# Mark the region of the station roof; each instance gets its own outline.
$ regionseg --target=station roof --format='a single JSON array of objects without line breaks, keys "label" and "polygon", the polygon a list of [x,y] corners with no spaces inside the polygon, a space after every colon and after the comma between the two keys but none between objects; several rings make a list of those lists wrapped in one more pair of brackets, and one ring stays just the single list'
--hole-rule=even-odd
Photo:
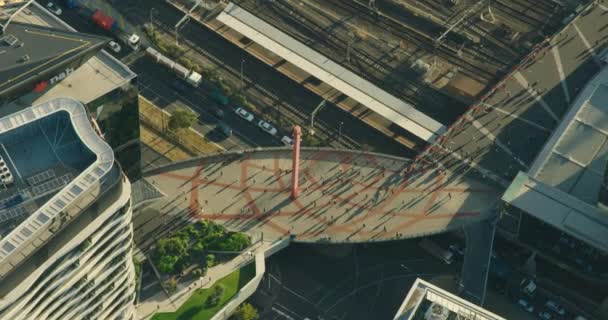
[{"label": "station roof", "polygon": [[106,43],[107,38],[70,31],[50,28],[17,22],[13,22],[6,27],[5,33],[0,38],[0,94],[55,66],[77,58],[90,51],[98,49]]},{"label": "station roof", "polygon": [[524,173],[520,172],[504,194],[502,199],[506,202],[573,236],[604,252],[608,252],[608,216],[599,207],[585,202],[557,188],[552,187]]},{"label": "station roof", "polygon": [[464,319],[493,320],[507,320],[465,300],[441,288],[419,278],[417,278],[393,320],[422,319],[443,319],[439,317],[435,318],[428,318],[423,316],[429,309],[431,305],[441,306],[446,315],[444,319],[456,319],[456,316],[460,316]]},{"label": "station roof", "polygon": [[520,173],[503,195],[503,200],[579,239],[599,249],[608,252],[608,213],[598,206],[598,200],[608,158],[608,67],[604,67],[586,86],[573,103],[568,113],[552,135],[535,160],[527,174]]},{"label": "station roof", "polygon": [[437,136],[446,130],[444,125],[416,109],[411,105],[390,94],[325,56],[309,47],[240,7],[232,3],[217,17],[217,20],[237,31],[269,50],[321,80],[407,131],[428,142],[434,141]]}]

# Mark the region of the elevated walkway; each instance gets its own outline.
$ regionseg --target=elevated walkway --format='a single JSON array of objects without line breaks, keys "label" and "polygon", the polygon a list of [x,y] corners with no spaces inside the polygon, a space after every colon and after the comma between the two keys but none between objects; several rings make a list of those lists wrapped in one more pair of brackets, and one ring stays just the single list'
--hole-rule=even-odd
[{"label": "elevated walkway", "polygon": [[432,170],[410,174],[406,179],[405,170],[411,160],[379,154],[345,150],[303,148],[301,156],[300,195],[295,201],[290,198],[291,164],[291,150],[283,148],[262,149],[227,153],[194,159],[168,165],[144,173],[145,179],[167,196],[139,209],[144,216],[159,215],[189,215],[195,218],[209,219],[224,225],[230,230],[246,232],[256,237],[262,234],[264,239],[271,241],[291,234],[295,242],[334,242],[339,243],[381,241],[423,236],[458,228],[489,217],[502,192],[501,188],[490,184],[471,171],[457,172]]}]

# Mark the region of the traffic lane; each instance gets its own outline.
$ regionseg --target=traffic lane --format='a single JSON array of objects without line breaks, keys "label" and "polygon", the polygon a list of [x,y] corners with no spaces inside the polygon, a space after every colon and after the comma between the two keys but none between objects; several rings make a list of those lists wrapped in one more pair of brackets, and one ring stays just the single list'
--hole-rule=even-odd
[{"label": "traffic lane", "polygon": [[482,305],[485,298],[486,287],[487,278],[490,266],[490,259],[492,248],[494,233],[492,225],[487,221],[482,221],[465,227],[464,230],[466,245],[464,261],[461,274],[462,293],[465,298],[474,303]]},{"label": "traffic lane", "polygon": [[[180,37],[186,37],[198,46],[219,59],[219,67],[225,69],[229,67],[234,71],[240,69],[244,57],[244,73],[246,81],[255,85],[248,85],[247,90],[256,90],[260,91],[252,95],[266,100],[265,106],[273,106],[276,101],[281,103],[281,112],[299,118],[303,124],[308,124],[310,114],[322,99],[317,95],[234,45],[212,31],[196,23],[190,22],[180,31]],[[330,107],[323,110],[323,116],[316,119],[318,133],[324,130],[326,135],[335,146],[353,148],[352,143],[356,143],[358,148],[362,145],[368,145],[376,151],[402,156],[411,156],[412,152],[403,146],[354,117],[338,108]],[[153,18],[171,27],[183,16],[176,9],[163,2],[153,5],[161,12]],[[150,18],[139,10],[134,10],[134,1],[121,3],[125,11],[130,11],[129,16],[139,23],[146,23]],[[339,135],[340,127],[342,122],[343,137],[340,144],[335,138]],[[238,73],[229,76],[233,79],[238,79]],[[246,78],[253,75],[252,79]]]},{"label": "traffic lane", "polygon": [[[438,275],[457,275],[459,266],[453,264],[448,266],[440,260],[430,255],[417,245],[419,240],[411,240],[354,246],[344,245],[320,246],[293,244],[288,248],[269,259],[268,277],[273,276],[281,282],[280,295],[272,284],[278,285],[278,281],[272,282],[269,288],[266,282],[255,295],[259,298],[263,297],[265,301],[270,301],[270,305],[266,305],[265,310],[272,310],[262,314],[262,319],[272,319],[276,314],[275,309],[292,311],[291,316],[297,319],[293,314],[303,314],[312,319],[316,316],[321,316],[326,319],[330,316],[345,317],[349,319],[388,319],[392,317],[416,278],[420,277],[429,280]],[[268,299],[268,292],[275,298]],[[307,310],[316,311],[312,313],[303,313]]]},{"label": "traffic lane", "polygon": [[[171,101],[165,95],[161,94],[151,86],[144,84],[140,80],[140,94],[166,111],[171,112],[180,107],[185,107],[199,112],[199,117],[197,122],[191,126],[192,128],[221,147],[226,150],[238,150],[245,149],[259,145],[247,138],[248,142],[237,137],[240,135],[237,131],[233,136],[227,137],[218,135],[218,130],[217,125],[219,121],[212,112],[204,108],[198,108],[196,105],[183,103],[184,99]],[[179,96],[175,92],[174,95]],[[164,94],[171,94],[170,92]]]},{"label": "traffic lane", "polygon": [[[220,121],[226,122],[233,130],[233,136],[217,142],[228,150],[239,149],[246,149],[259,146],[282,146],[279,140],[268,135],[260,129],[256,127],[254,123],[248,123],[236,115],[231,107],[221,107],[214,102],[206,93],[201,85],[199,88],[189,87],[187,91],[179,92],[167,84],[179,79],[176,76],[164,67],[151,62],[145,57],[130,65],[132,69],[139,74],[139,81],[146,89],[141,92],[151,96],[157,96],[161,98],[163,103],[158,107],[165,108],[169,107],[177,102],[185,105],[197,112],[201,115],[200,122],[194,127],[204,135],[208,134],[215,130],[216,125]],[[220,120],[214,112],[218,109],[223,110],[224,117]]]},{"label": "traffic lane", "polygon": [[58,17],[75,29],[80,32],[104,36],[110,38],[121,46],[121,50],[118,52],[113,51],[107,44],[104,48],[106,51],[118,59],[121,59],[129,54],[133,51],[123,40],[118,38],[114,33],[109,32],[94,24],[90,18],[85,16],[76,8],[68,8],[55,1],[55,3],[62,8],[62,15]]},{"label": "traffic lane", "polygon": [[[311,114],[322,99],[316,94],[239,48],[213,32],[197,24],[192,23],[185,26],[181,33],[210,54],[221,58],[224,69],[232,68],[231,78],[238,83],[238,72],[234,72],[239,69],[244,58],[243,79],[247,85],[243,92],[264,101],[263,105],[273,108],[280,108],[280,112],[296,120],[301,125],[308,125]],[[401,155],[408,154],[408,150],[350,114],[335,106],[327,105],[317,115],[315,120],[316,126],[316,131],[324,133],[334,146],[353,148],[353,144],[358,147],[367,145],[379,152]],[[340,134],[340,127],[342,127],[342,140],[336,139]],[[204,34],[201,30],[205,30]]]}]

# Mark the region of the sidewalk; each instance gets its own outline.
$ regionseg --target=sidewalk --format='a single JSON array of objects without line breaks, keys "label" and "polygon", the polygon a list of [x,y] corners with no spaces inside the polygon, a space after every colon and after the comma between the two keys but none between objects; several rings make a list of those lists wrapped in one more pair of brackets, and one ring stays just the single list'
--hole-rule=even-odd
[{"label": "sidewalk", "polygon": [[209,288],[218,280],[223,278],[236,270],[253,261],[256,254],[265,252],[274,243],[268,242],[257,242],[251,247],[231,260],[213,267],[208,270],[206,275],[199,280],[192,281],[188,283],[179,283],[176,292],[169,297],[163,290],[154,296],[142,301],[136,307],[137,316],[142,320],[151,318],[155,313],[164,312],[175,312],[191,295],[196,289]]},{"label": "sidewalk", "polygon": [[199,155],[218,153],[225,150],[223,147],[207,140],[203,135],[191,128],[181,130],[178,143],[171,138],[162,133],[168,123],[170,118],[170,114],[156,106],[154,103],[139,95],[140,137],[141,141],[156,152],[163,155],[172,161],[186,160]]}]

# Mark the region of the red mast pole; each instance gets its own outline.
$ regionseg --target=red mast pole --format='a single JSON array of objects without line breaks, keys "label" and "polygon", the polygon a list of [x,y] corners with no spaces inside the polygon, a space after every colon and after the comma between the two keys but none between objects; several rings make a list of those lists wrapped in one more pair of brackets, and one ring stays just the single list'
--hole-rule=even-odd
[{"label": "red mast pole", "polygon": [[300,152],[301,130],[300,126],[294,126],[293,133],[293,137],[294,143],[293,141],[292,164],[292,174],[291,195],[292,199],[297,199],[299,192],[298,186],[299,176],[299,168]]}]

